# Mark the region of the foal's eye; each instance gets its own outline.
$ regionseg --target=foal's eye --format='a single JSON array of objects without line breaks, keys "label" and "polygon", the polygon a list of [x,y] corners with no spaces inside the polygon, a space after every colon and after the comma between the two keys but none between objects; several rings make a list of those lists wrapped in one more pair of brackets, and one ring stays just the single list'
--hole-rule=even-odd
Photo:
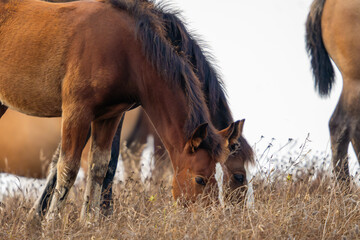
[{"label": "foal's eye", "polygon": [[196,183],[204,186],[206,185],[206,183],[204,179],[205,178],[199,177],[195,177],[195,179]]},{"label": "foal's eye", "polygon": [[230,145],[229,144],[229,148],[230,152],[234,152],[238,150],[240,146],[240,144],[239,143],[235,143]]},{"label": "foal's eye", "polygon": [[242,174],[234,174],[234,176],[235,180],[241,184],[243,184],[245,180],[245,176]]}]

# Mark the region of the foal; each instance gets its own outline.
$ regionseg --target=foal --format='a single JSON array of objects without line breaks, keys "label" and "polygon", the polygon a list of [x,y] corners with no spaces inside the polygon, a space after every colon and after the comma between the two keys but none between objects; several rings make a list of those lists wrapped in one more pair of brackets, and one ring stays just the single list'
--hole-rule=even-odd
[{"label": "foal", "polygon": [[[210,110],[211,121],[217,129],[224,129],[234,121],[229,107],[227,101],[225,92],[223,88],[223,83],[216,71],[206,56],[198,43],[187,30],[183,23],[179,18],[176,12],[169,12],[159,6],[149,5],[151,11],[159,17],[166,31],[165,36],[177,53],[192,65],[193,70],[203,85],[203,91],[205,95],[207,105]],[[228,149],[230,153],[225,163],[226,166],[229,171],[229,178],[225,178],[224,185],[229,189],[226,193],[227,197],[231,197],[233,201],[238,202],[242,201],[247,190],[248,176],[244,165],[253,163],[253,152],[250,146],[242,135],[242,131],[244,120],[235,125],[235,130],[228,142]],[[119,154],[120,126],[115,136],[112,147],[112,153],[108,171],[105,178],[102,189],[102,194],[103,200],[101,205],[105,209],[104,213],[108,214],[111,210],[112,183],[116,169]],[[147,134],[154,133],[157,139],[157,135],[148,122],[147,117],[142,113],[131,137],[126,141],[138,141],[142,139],[147,139]],[[46,211],[47,201],[51,194],[56,175],[56,171],[51,171],[46,189],[35,205],[35,209],[39,214]],[[52,165],[56,166],[57,158]],[[162,142],[158,138],[156,142]]]},{"label": "foal", "polygon": [[[96,2],[76,2],[55,4],[32,0],[16,0],[10,1],[0,0],[0,7],[0,98],[1,102],[0,115],[4,114],[8,107],[30,115],[44,117],[55,117],[62,116],[62,138],[60,154],[57,170],[56,185],[47,217],[51,219],[58,216],[78,172],[81,153],[91,124],[91,134],[92,138],[88,177],[81,217],[92,220],[99,218],[100,195],[103,182],[109,163],[112,139],[124,112],[140,104],[149,116],[169,153],[175,171],[173,185],[173,194],[176,199],[181,196],[190,201],[195,201],[197,195],[209,190],[203,184],[216,187],[214,175],[216,163],[224,163],[228,152],[225,147],[229,141],[223,137],[231,136],[235,128],[233,124],[220,134],[216,132],[209,119],[209,115],[200,83],[189,64],[175,52],[166,40],[161,20],[149,10],[147,0],[130,5],[115,1],[110,3]],[[33,210],[32,214],[36,219],[36,214]]]}]

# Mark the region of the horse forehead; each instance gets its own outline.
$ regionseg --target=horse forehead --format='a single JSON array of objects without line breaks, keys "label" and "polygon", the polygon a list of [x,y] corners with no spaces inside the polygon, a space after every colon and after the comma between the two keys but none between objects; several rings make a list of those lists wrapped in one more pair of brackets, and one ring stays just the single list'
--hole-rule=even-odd
[{"label": "horse forehead", "polygon": [[205,175],[211,175],[215,173],[215,165],[216,163],[214,159],[210,157],[210,156],[204,149],[204,151],[197,153],[196,156],[193,157],[189,163],[188,167],[198,174]]},{"label": "horse forehead", "polygon": [[229,155],[225,163],[227,167],[231,170],[245,170],[245,163],[244,158],[241,152],[240,153],[239,151]]}]

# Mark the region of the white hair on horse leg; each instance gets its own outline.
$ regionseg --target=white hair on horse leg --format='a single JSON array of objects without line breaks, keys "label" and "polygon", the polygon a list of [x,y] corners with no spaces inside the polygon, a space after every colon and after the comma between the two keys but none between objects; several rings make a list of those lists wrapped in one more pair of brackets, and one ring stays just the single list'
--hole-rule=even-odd
[{"label": "white hair on horse leg", "polygon": [[148,135],[147,139],[147,143],[142,153],[140,162],[141,166],[141,180],[143,183],[148,179],[151,177],[152,170],[154,169],[154,139],[153,135]]},{"label": "white hair on horse leg", "polygon": [[215,179],[216,179],[219,191],[218,197],[220,202],[221,206],[224,206],[223,193],[223,179],[224,173],[222,167],[220,163],[216,163],[215,175]]},{"label": "white hair on horse leg", "polygon": [[124,182],[125,180],[125,173],[123,160],[121,154],[119,154],[118,161],[118,165],[116,169],[115,178],[116,181],[121,182],[119,181]]},{"label": "white hair on horse leg", "polygon": [[247,178],[248,188],[246,195],[246,203],[248,208],[254,209],[255,207],[255,202],[253,189],[252,182],[253,176],[250,170],[248,169],[250,168],[248,164],[245,164],[246,178]]},{"label": "white hair on horse leg", "polygon": [[84,180],[85,180],[85,170],[84,172],[83,168],[80,167],[80,168],[76,177],[75,184],[79,184],[80,183]]}]

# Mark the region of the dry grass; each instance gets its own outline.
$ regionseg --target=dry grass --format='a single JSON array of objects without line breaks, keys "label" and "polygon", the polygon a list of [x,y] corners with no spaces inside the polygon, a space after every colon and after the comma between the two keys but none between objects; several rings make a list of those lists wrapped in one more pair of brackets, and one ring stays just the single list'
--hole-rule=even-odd
[{"label": "dry grass", "polygon": [[[62,215],[63,223],[51,230],[44,232],[42,236],[37,235],[36,238],[45,239],[204,239],[275,239],[360,239],[359,227],[360,221],[360,191],[355,189],[350,193],[343,192],[340,187],[335,186],[331,179],[320,174],[315,180],[306,180],[295,182],[290,180],[274,183],[269,183],[264,180],[258,179],[254,180],[255,196],[256,201],[254,206],[249,208],[241,204],[233,206],[228,204],[223,207],[216,203],[206,207],[196,204],[190,208],[184,208],[172,200],[168,183],[152,185],[149,190],[145,189],[142,183],[130,179],[123,185],[117,185],[115,194],[114,214],[91,227],[84,227],[78,221],[81,204],[81,189],[77,188],[72,194]],[[0,209],[0,239],[26,239],[24,224],[25,217],[34,199],[26,200],[21,197],[12,197],[2,203]]]},{"label": "dry grass", "polygon": [[[146,186],[134,177],[130,177],[125,183],[117,184],[115,188],[115,197],[114,212],[111,217],[102,219],[91,227],[86,227],[80,224],[78,219],[82,200],[82,184],[73,189],[62,215],[62,223],[55,227],[44,230],[42,234],[35,235],[34,239],[360,239],[360,189],[355,187],[350,191],[345,191],[335,183],[326,170],[318,168],[314,173],[314,165],[301,166],[300,161],[306,159],[306,150],[298,153],[290,155],[295,161],[287,159],[277,160],[278,164],[286,162],[291,166],[282,166],[273,171],[264,172],[260,170],[253,180],[255,204],[247,208],[245,202],[237,205],[226,204],[222,207],[216,201],[209,206],[195,204],[189,208],[185,208],[172,200],[169,177],[172,173],[168,168],[164,168],[166,179],[157,183],[151,182]],[[8,198],[0,204],[0,239],[28,239],[24,224],[25,216],[35,200],[17,196]],[[293,165],[299,166],[294,175],[289,174]],[[272,161],[277,157],[273,155],[266,161]],[[312,161],[320,161],[317,157]]]}]

